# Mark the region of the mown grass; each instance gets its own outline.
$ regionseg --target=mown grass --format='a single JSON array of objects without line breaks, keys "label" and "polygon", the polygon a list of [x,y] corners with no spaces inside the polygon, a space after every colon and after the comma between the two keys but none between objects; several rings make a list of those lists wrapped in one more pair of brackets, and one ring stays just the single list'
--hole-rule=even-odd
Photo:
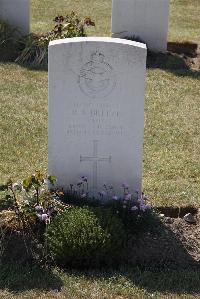
[{"label": "mown grass", "polygon": [[[50,29],[52,25],[52,21],[56,14],[63,14],[72,10],[76,11],[78,13],[83,17],[90,16],[96,21],[96,28],[88,31],[93,35],[107,36],[111,34],[111,14],[112,0],[63,0],[56,1],[52,0],[32,0],[31,6],[32,18],[32,30],[35,32],[45,31]],[[169,30],[168,41],[183,41],[187,40],[191,41],[200,42],[200,30],[199,25],[200,5],[199,0],[170,0],[170,15]]]},{"label": "mown grass", "polygon": [[4,181],[10,177],[17,178],[24,177],[33,172],[37,169],[47,171],[47,87],[48,81],[47,76],[47,72],[28,70],[14,64],[0,64],[0,71],[1,75],[0,84],[0,94],[1,104],[0,115],[1,123],[0,127],[1,135],[0,164],[1,173],[0,176],[0,181]]},{"label": "mown grass", "polygon": [[200,165],[199,161],[200,141],[200,133],[199,129],[200,117],[200,107],[199,100],[200,96],[199,81],[200,77],[188,77],[188,72],[183,72],[181,76],[157,69],[157,70],[148,70],[146,94],[146,115],[145,132],[144,155],[144,179],[143,183],[144,189],[152,198],[155,205],[172,205],[199,204],[200,196]]},{"label": "mown grass", "polygon": [[168,40],[171,41],[193,41],[199,43],[200,41],[200,27],[199,22],[200,8],[200,4],[199,0],[170,0],[170,14],[169,33]]},{"label": "mown grass", "polygon": [[200,291],[200,279],[199,272],[194,270],[183,270],[179,272],[175,270],[169,270],[155,272],[150,270],[130,269],[121,269],[118,271],[109,270],[103,271],[95,271],[79,272],[75,271],[63,272],[57,269],[50,271],[42,269],[37,266],[32,267],[28,266],[24,267],[17,265],[7,266],[0,269],[0,288],[4,289],[0,294],[0,298],[19,299],[53,298],[64,299],[86,299],[90,298],[99,299],[122,299],[143,298],[147,299],[152,298],[158,299],[177,298],[181,299],[186,298],[190,299],[197,298]]},{"label": "mown grass", "polygon": [[[147,70],[146,96],[146,105],[145,110],[146,114],[144,154],[144,172],[143,187],[145,191],[151,198],[154,205],[169,205],[198,204],[200,196],[200,168],[198,157],[200,146],[199,124],[200,116],[200,107],[199,100],[200,96],[199,83],[200,75],[186,70],[182,71],[171,68],[167,70],[151,69]],[[0,94],[1,102],[0,117],[1,121],[0,130],[1,134],[0,151],[0,181],[4,181],[11,177],[15,179],[21,179],[37,169],[47,172],[47,104],[48,100],[47,91],[48,86],[47,72],[26,69],[15,64],[1,63],[0,68],[1,73],[0,82]],[[87,1],[87,6],[83,0],[70,1],[62,0],[57,1],[49,0],[44,1],[34,0],[32,4],[32,29],[36,31],[46,30],[50,27],[51,21],[56,13],[73,10],[79,12],[82,16],[91,15],[96,22],[96,27],[88,33],[92,34],[109,35],[110,24],[111,1]],[[179,28],[180,35],[185,39],[182,29],[187,23],[188,32],[192,29],[191,39],[195,39],[196,33],[199,29],[193,17],[200,8],[195,1],[185,1],[171,0],[171,11],[170,24],[174,24],[170,30],[170,34],[176,32],[175,27]],[[185,20],[175,25],[174,21],[178,21],[178,17],[183,8],[184,3]]]},{"label": "mown grass", "polygon": [[51,0],[43,0],[45,1],[33,0],[32,3],[32,30],[36,32],[44,31],[50,29],[52,25],[52,21],[57,14],[65,14],[73,10],[77,13],[83,18],[88,16],[92,17],[95,21],[96,25],[95,29],[90,28],[89,33],[92,35],[98,35],[107,36],[111,34],[110,30],[111,22],[111,12],[112,0],[100,0],[102,1],[94,0],[61,0],[57,1]]},{"label": "mown grass", "polygon": [[[199,129],[200,117],[200,102],[199,77],[193,78],[185,71],[182,76],[158,69],[154,70],[148,70],[146,88],[146,111],[144,158],[144,172],[143,187],[154,205],[169,205],[198,204],[200,196],[200,170],[199,163],[200,141]],[[21,179],[38,169],[47,172],[47,73],[43,71],[34,71],[12,64],[0,64],[1,73],[0,86],[1,109],[0,114],[1,121],[0,174],[0,181],[4,181],[10,178]]]}]

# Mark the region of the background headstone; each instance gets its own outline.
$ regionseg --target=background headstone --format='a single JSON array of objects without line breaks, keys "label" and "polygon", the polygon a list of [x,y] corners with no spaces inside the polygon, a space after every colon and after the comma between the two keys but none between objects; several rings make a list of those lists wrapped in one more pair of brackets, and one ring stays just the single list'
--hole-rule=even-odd
[{"label": "background headstone", "polygon": [[9,24],[19,29],[23,35],[29,34],[30,28],[30,0],[0,0],[0,19],[7,21]]},{"label": "background headstone", "polygon": [[93,195],[100,191],[104,183],[113,185],[116,192],[121,192],[121,186],[124,181],[132,190],[141,189],[144,120],[144,96],[146,61],[146,45],[121,39],[88,37],[89,38],[77,38],[54,41],[50,43],[49,50],[49,142],[48,155],[49,173],[58,177],[58,186],[67,189],[70,183],[74,185],[81,176],[87,176],[89,181],[89,189]]},{"label": "background headstone", "polygon": [[136,36],[146,43],[149,49],[158,52],[166,52],[167,48],[168,21],[169,15],[169,0],[113,0],[112,9],[112,31],[113,37],[119,37],[123,38],[127,36]]}]

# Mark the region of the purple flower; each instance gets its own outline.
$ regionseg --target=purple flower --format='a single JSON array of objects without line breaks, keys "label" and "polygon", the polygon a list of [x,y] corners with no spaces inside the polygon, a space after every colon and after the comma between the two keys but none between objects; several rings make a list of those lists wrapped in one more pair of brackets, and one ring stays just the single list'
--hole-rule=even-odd
[{"label": "purple flower", "polygon": [[130,186],[125,183],[123,183],[122,186],[124,189],[128,189],[129,187]]},{"label": "purple flower", "polygon": [[151,205],[150,204],[146,204],[146,209],[151,209]]},{"label": "purple flower", "polygon": [[38,213],[43,213],[43,207],[41,205],[37,205],[35,208],[35,211]]},{"label": "purple flower", "polygon": [[146,208],[146,205],[144,204],[140,204],[140,210],[144,212],[145,212]]},{"label": "purple flower", "polygon": [[138,199],[138,203],[141,205],[145,205],[145,203],[143,199],[141,198],[142,199]]},{"label": "purple flower", "polygon": [[118,198],[115,194],[112,198],[114,200],[118,200]]},{"label": "purple flower", "polygon": [[131,200],[131,196],[132,197],[131,193],[129,193],[125,196],[125,200]]},{"label": "purple flower", "polygon": [[81,178],[83,182],[87,182],[88,180],[89,179],[85,176],[82,176]]},{"label": "purple flower", "polygon": [[19,184],[17,183],[13,183],[12,186],[13,190],[17,190],[19,186]]},{"label": "purple flower", "polygon": [[137,206],[133,206],[131,209],[131,211],[137,211],[138,209],[138,207]]},{"label": "purple flower", "polygon": [[49,218],[48,214],[37,214],[38,217],[40,221],[44,221],[46,224],[48,222]]},{"label": "purple flower", "polygon": [[44,221],[48,220],[49,216],[47,214],[43,214],[41,215],[42,221]]},{"label": "purple flower", "polygon": [[99,195],[103,197],[104,196],[106,195],[106,192],[103,190],[99,192]]},{"label": "purple flower", "polygon": [[77,184],[78,188],[79,187],[83,184],[83,181],[79,181]]}]

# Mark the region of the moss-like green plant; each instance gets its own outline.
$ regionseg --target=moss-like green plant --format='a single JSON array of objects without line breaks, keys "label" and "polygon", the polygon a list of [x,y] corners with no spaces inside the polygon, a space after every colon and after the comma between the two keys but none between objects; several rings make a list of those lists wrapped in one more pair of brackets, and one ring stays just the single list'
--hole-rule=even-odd
[{"label": "moss-like green plant", "polygon": [[47,239],[51,255],[59,265],[66,267],[73,266],[78,267],[91,266],[110,265],[115,261],[119,262],[119,257],[122,256],[123,238],[124,235],[123,226],[119,219],[113,216],[109,220],[106,213],[104,219],[103,218],[102,209],[95,213],[85,207],[86,208],[73,208],[56,217],[49,226],[47,234]]}]

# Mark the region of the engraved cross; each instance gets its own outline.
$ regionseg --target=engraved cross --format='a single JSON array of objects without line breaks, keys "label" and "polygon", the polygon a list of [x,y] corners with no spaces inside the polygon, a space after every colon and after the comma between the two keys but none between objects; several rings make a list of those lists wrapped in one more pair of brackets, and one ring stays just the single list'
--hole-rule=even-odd
[{"label": "engraved cross", "polygon": [[104,157],[98,157],[98,140],[93,140],[93,157],[85,156],[80,156],[80,162],[85,162],[83,161],[89,162],[93,162],[93,189],[95,190],[97,189],[98,175],[98,163],[101,162],[111,162],[111,154],[108,158]]}]

